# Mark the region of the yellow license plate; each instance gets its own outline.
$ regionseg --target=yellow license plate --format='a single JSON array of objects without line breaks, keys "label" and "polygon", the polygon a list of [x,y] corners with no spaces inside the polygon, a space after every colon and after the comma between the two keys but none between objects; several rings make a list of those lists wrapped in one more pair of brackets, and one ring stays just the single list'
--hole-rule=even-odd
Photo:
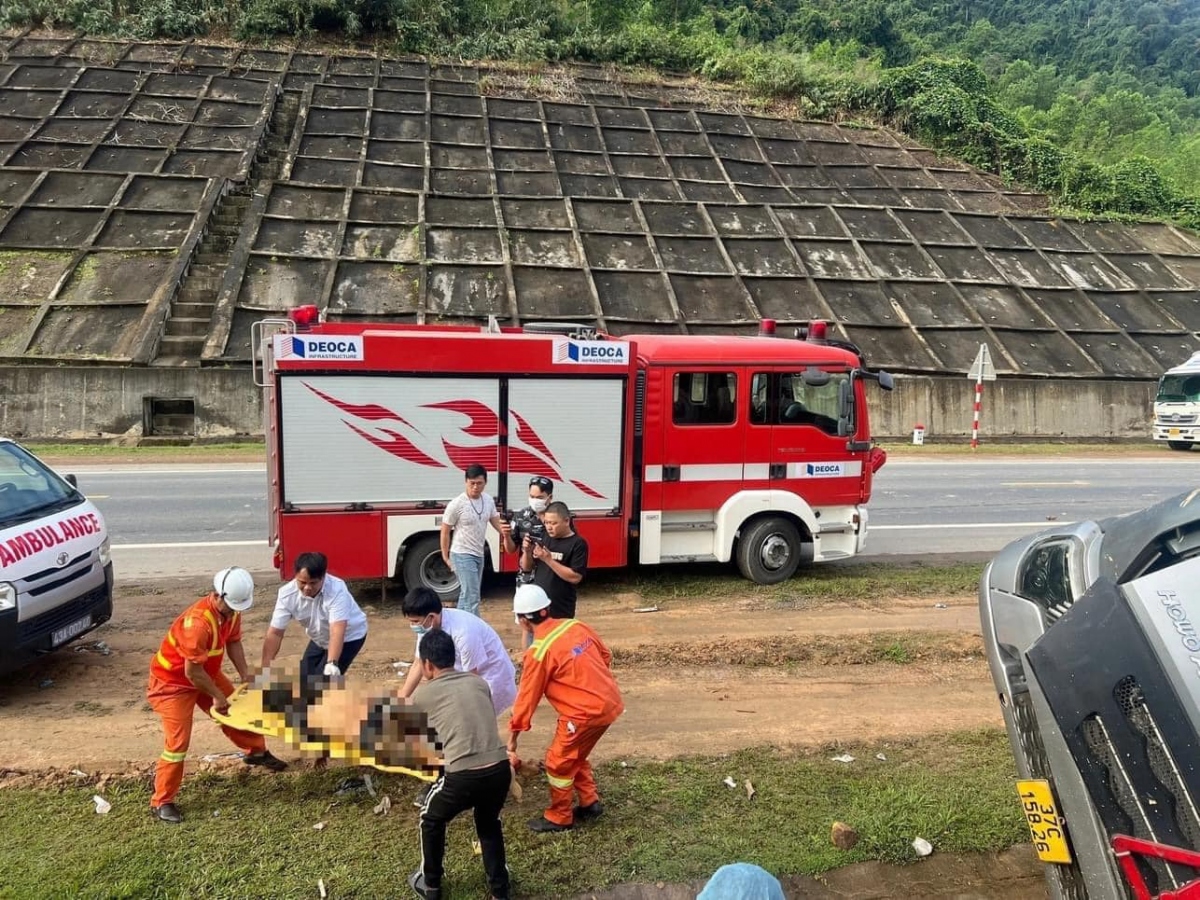
[{"label": "yellow license plate", "polygon": [[1067,841],[1065,825],[1059,813],[1048,780],[1027,780],[1016,783],[1034,845],[1042,862],[1069,864],[1072,860]]},{"label": "yellow license plate", "polygon": [[1180,428],[1171,428],[1167,430],[1170,437],[1178,437],[1180,434]]}]

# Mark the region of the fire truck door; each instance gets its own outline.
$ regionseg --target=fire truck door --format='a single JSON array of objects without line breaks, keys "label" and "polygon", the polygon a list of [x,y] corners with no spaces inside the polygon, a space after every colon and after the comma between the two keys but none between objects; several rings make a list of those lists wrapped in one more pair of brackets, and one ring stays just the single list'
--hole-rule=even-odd
[{"label": "fire truck door", "polygon": [[733,493],[740,489],[743,475],[742,429],[738,425],[738,375],[733,369],[704,368],[667,370],[665,388],[670,404],[669,412],[664,418],[661,476],[664,528],[669,521],[712,522],[712,513]]},{"label": "fire truck door", "polygon": [[758,407],[771,423],[770,452],[768,477],[772,487],[797,493],[812,507],[855,504],[859,501],[863,456],[847,452],[848,437],[838,435],[842,393],[851,388],[849,373],[819,373],[788,370],[755,372],[751,386],[752,399],[765,395],[767,401]]}]

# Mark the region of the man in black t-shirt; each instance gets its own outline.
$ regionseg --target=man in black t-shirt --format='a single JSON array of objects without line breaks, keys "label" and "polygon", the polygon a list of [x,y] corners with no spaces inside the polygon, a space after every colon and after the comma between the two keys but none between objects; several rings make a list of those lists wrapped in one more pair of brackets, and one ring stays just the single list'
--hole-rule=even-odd
[{"label": "man in black t-shirt", "polygon": [[546,535],[542,541],[537,541],[527,534],[522,544],[521,570],[526,573],[532,572],[533,582],[542,587],[551,600],[550,617],[558,619],[574,619],[577,599],[576,587],[582,580],[586,572],[588,560],[588,546],[585,540],[573,531],[569,510],[564,503],[556,501],[548,506],[543,516]]}]

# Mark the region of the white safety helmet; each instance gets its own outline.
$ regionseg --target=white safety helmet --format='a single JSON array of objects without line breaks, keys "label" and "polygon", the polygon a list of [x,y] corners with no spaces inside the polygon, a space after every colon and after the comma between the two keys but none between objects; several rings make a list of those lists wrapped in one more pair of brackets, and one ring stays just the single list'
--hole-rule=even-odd
[{"label": "white safety helmet", "polygon": [[550,606],[551,600],[541,586],[531,583],[524,583],[517,586],[514,598],[514,613],[518,615],[525,615],[534,613]]},{"label": "white safety helmet", "polygon": [[213,580],[213,588],[217,595],[232,609],[236,611],[244,611],[249,609],[253,604],[254,581],[250,573],[245,569],[238,567],[230,567],[217,572]]}]

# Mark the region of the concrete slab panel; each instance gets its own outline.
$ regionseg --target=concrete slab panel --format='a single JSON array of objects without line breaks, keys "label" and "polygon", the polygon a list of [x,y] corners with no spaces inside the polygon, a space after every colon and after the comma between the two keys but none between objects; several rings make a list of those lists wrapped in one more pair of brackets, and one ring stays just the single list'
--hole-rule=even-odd
[{"label": "concrete slab panel", "polygon": [[299,221],[291,219],[263,218],[260,223],[253,249],[259,253],[269,255],[290,255],[321,258],[329,258],[338,254],[338,229],[337,224]]},{"label": "concrete slab panel", "polygon": [[1152,252],[1167,255],[1193,255],[1200,254],[1200,236],[1182,229],[1153,223],[1133,223],[1126,226],[1133,234],[1141,245]]},{"label": "concrete slab panel", "polygon": [[802,278],[764,278],[744,276],[743,282],[755,306],[764,317],[773,318],[780,322],[806,322],[815,319],[829,319],[830,312],[823,299],[811,282]]},{"label": "concrete slab panel", "polygon": [[749,125],[741,116],[729,114],[710,112],[697,112],[696,117],[700,124],[702,129],[712,134],[748,136],[752,134]]},{"label": "concrete slab panel", "polygon": [[582,104],[573,104],[544,102],[542,105],[547,123],[574,125],[594,125],[596,121],[592,107]]},{"label": "concrete slab panel", "polygon": [[[1016,364],[1015,373],[1025,375],[1075,374],[1084,375],[1096,375],[1096,368],[1070,338],[1056,331],[1040,332],[1016,331],[994,328],[991,333]],[[998,355],[993,352],[993,360]]]},{"label": "concrete slab panel", "polygon": [[1041,329],[1053,327],[1053,323],[1041,313],[1019,289],[1010,286],[959,284],[958,288],[968,306],[976,313],[985,324],[993,327],[1019,329]]},{"label": "concrete slab panel", "polygon": [[70,144],[31,141],[23,145],[9,158],[7,165],[11,166],[42,169],[69,168],[79,168],[87,158],[91,150],[90,146]]},{"label": "concrete slab panel", "polygon": [[[379,80],[379,89],[388,91],[413,95],[419,94],[421,98],[421,111],[428,105],[425,98],[426,84],[424,77],[401,77],[381,76]],[[387,65],[387,60],[381,61],[381,67]]]},{"label": "concrete slab panel", "polygon": [[[104,93],[89,91],[70,91],[54,115],[59,118],[96,118],[109,119],[121,113],[130,99],[126,93]],[[161,99],[138,98],[129,112],[134,115],[142,114],[136,103],[159,105],[165,102]],[[165,106],[173,106],[172,101],[166,101]]]},{"label": "concrete slab panel", "polygon": [[1085,294],[1073,289],[1059,290],[1027,289],[1026,293],[1037,307],[1058,327],[1066,331],[1093,331],[1116,330],[1116,324],[1101,313]]},{"label": "concrete slab panel", "polygon": [[1046,256],[1052,266],[1060,273],[1067,283],[1077,288],[1107,290],[1127,290],[1133,288],[1134,283],[1110,265],[1100,256],[1089,253],[1058,253],[1048,252]]},{"label": "concrete slab panel", "polygon": [[721,277],[698,275],[670,274],[669,276],[681,314],[688,323],[699,321],[743,321],[756,318],[748,303],[748,294],[738,279],[731,277]]},{"label": "concrete slab panel", "polygon": [[140,62],[175,62],[183,48],[180,44],[132,43],[125,58],[129,61]]},{"label": "concrete slab panel", "polygon": [[597,119],[603,127],[640,129],[647,132],[650,127],[650,122],[644,110],[639,108],[597,106],[595,110]]},{"label": "concrete slab panel", "polygon": [[668,158],[671,169],[676,177],[683,179],[702,181],[723,182],[727,181],[727,176],[719,163],[711,157],[672,156]]},{"label": "concrete slab panel", "polygon": [[686,273],[716,273],[727,275],[730,271],[720,251],[720,246],[715,238],[701,237],[665,237],[657,236],[655,241],[665,270]]},{"label": "concrete slab panel", "polygon": [[697,133],[673,132],[657,132],[658,141],[663,153],[671,156],[688,157],[694,157],[711,160],[713,156],[713,151],[704,135]]},{"label": "concrete slab panel", "polygon": [[486,101],[488,115],[492,118],[523,119],[540,123],[542,117],[537,101],[488,97]]},{"label": "concrete slab panel", "polygon": [[787,188],[796,203],[817,205],[842,204],[849,202],[850,198],[839,188],[829,187],[825,188],[815,187],[794,187]]},{"label": "concrete slab panel", "polygon": [[323,82],[328,85],[338,87],[344,87],[366,89],[374,86],[375,82],[375,77],[368,75],[357,75],[329,74],[324,77]]},{"label": "concrete slab panel", "polygon": [[891,300],[877,283],[830,280],[816,280],[815,285],[838,321],[863,325],[900,325],[904,324]]},{"label": "concrete slab panel", "polygon": [[76,90],[83,89],[95,91],[105,91],[116,93],[131,94],[136,88],[140,77],[138,73],[130,71],[123,71],[101,68],[92,68],[84,71],[74,86]]},{"label": "concrete slab panel", "polygon": [[40,91],[10,88],[0,88],[0,115],[27,118],[43,118],[52,114],[62,95],[59,91]]},{"label": "concrete slab panel", "polygon": [[49,248],[86,246],[91,234],[102,220],[103,212],[98,210],[79,210],[24,208],[17,211],[0,234],[0,247],[38,247]]},{"label": "concrete slab panel", "polygon": [[426,291],[426,319],[448,316],[468,316],[486,320],[489,315],[508,317],[508,301],[503,268],[496,266],[441,266],[429,266]]},{"label": "concrete slab panel", "polygon": [[336,74],[359,75],[373,75],[376,68],[376,58],[369,56],[338,56],[330,60],[329,71]]},{"label": "concrete slab panel", "polygon": [[800,276],[804,274],[803,268],[795,257],[786,241],[774,239],[740,238],[725,238],[723,242],[726,252],[741,275],[768,276]]},{"label": "concrete slab panel", "polygon": [[73,259],[73,252],[0,250],[0,301],[6,305],[21,304],[39,305],[50,297],[52,292]]},{"label": "concrete slab panel", "polygon": [[116,175],[99,175],[87,173],[59,172],[48,172],[40,185],[26,203],[30,204],[63,207],[97,206],[104,207],[110,203],[124,182],[124,177]]},{"label": "concrete slab panel", "polygon": [[[147,121],[171,124],[183,124],[192,122],[199,101],[189,98],[172,98],[137,96],[129,106],[124,118],[131,121]],[[117,103],[117,108],[107,114],[109,118],[118,114],[126,98],[119,95],[86,94],[79,96],[102,97],[112,96]],[[86,115],[81,104],[81,111],[75,114]],[[97,111],[95,115],[105,115]],[[63,114],[61,108],[57,115]]]},{"label": "concrete slab panel", "polygon": [[458,147],[451,145],[434,144],[429,146],[431,164],[436,167],[449,168],[478,169],[488,169],[488,157],[486,147]]},{"label": "concrete slab panel", "polygon": [[[969,371],[981,343],[995,344],[989,333],[980,328],[928,328],[920,332],[930,350],[940,362],[942,371],[965,374]],[[1006,365],[1005,361],[999,360],[1001,366]],[[964,390],[969,386],[964,384]]]},{"label": "concrete slab panel", "polygon": [[807,269],[814,277],[838,279],[858,279],[869,280],[875,278],[874,271],[864,258],[860,256],[854,245],[848,241],[827,241],[807,239],[793,239],[792,243],[800,255]]},{"label": "concrete slab panel", "polygon": [[870,206],[893,207],[902,205],[903,197],[899,192],[889,188],[875,188],[845,187],[843,191],[851,203]]},{"label": "concrete slab panel", "polygon": [[683,180],[678,182],[680,191],[685,200],[696,202],[713,203],[730,203],[737,202],[739,198],[730,185],[724,183],[701,181],[689,181]]},{"label": "concrete slab panel", "polygon": [[185,135],[179,143],[180,147],[203,152],[222,151],[238,151],[239,155],[250,147],[253,139],[253,129],[234,126],[227,127],[221,126],[193,124],[187,128]]},{"label": "concrete slab panel", "polygon": [[659,154],[659,150],[653,134],[648,130],[640,130],[606,127],[601,129],[604,143],[609,153],[617,153],[638,154],[652,156]]},{"label": "concrete slab panel", "polygon": [[852,343],[859,347],[871,367],[883,367],[895,371],[913,370],[918,371],[935,370],[941,368],[921,343],[912,329],[906,327],[886,328],[846,325],[844,329]]},{"label": "concrete slab panel", "polygon": [[907,191],[911,189],[936,189],[936,181],[922,169],[912,169],[880,167],[878,171],[887,183],[898,190]]},{"label": "concrete slab panel", "polygon": [[[273,185],[266,209],[267,215],[304,219],[336,220],[340,218],[344,203],[345,194],[344,190],[325,190],[277,183]],[[377,195],[356,194],[356,201],[359,196],[372,197]]]},{"label": "concrete slab panel", "polygon": [[654,156],[615,154],[610,156],[613,172],[619,176],[667,179],[672,178],[672,173],[662,159]]},{"label": "concrete slab panel", "polygon": [[[724,160],[736,160],[752,162],[763,162],[764,158],[758,148],[757,142],[751,138],[710,133],[707,138],[715,153]],[[666,152],[679,152],[672,150]]]},{"label": "concrete slab panel", "polygon": [[429,66],[425,60],[407,60],[385,59],[380,61],[380,69],[381,75],[410,78],[425,79],[429,74]]},{"label": "concrete slab panel", "polygon": [[1096,307],[1123,330],[1131,333],[1158,332],[1179,332],[1185,327],[1155,300],[1139,291],[1119,293],[1109,293],[1089,291],[1087,295]]},{"label": "concrete slab panel", "polygon": [[392,227],[361,225],[348,225],[346,231],[341,255],[364,259],[382,259],[394,262],[418,262],[421,257],[420,231],[418,226],[406,226]]},{"label": "concrete slab panel", "polygon": [[273,72],[282,72],[286,66],[289,54],[287,52],[257,49],[253,50],[245,50],[237,60],[239,68],[252,69]]},{"label": "concrete slab panel", "polygon": [[[366,124],[366,110],[354,110],[311,108],[305,123],[305,134],[342,134],[361,137],[365,132]],[[391,125],[393,118],[391,114],[380,113],[372,117],[372,136],[379,136],[385,125]],[[411,139],[419,139],[421,131],[416,131]],[[401,130],[397,125],[395,132]],[[389,134],[381,136],[394,136]]]},{"label": "concrete slab panel", "polygon": [[[441,94],[435,93],[430,97],[429,106],[433,114],[448,116],[482,117],[484,113],[481,98],[474,95],[448,94]],[[420,111],[424,112],[424,106]]]},{"label": "concrete slab panel", "polygon": [[609,176],[569,175],[564,173],[559,176],[563,196],[591,198],[614,198],[619,196],[619,185],[615,178]]},{"label": "concrete slab panel", "polygon": [[504,257],[499,232],[493,227],[475,228],[426,227],[426,253],[429,260],[438,261],[470,263],[491,262],[502,262]]},{"label": "concrete slab panel", "polygon": [[546,145],[546,139],[541,122],[527,122],[492,118],[488,120],[492,147],[502,148],[531,149],[543,149]]},{"label": "concrete slab panel", "polygon": [[1078,332],[1071,335],[1074,341],[1085,352],[1096,361],[1104,375],[1120,377],[1157,377],[1163,371],[1143,350],[1126,335],[1118,333],[1098,333]]},{"label": "concrete slab panel", "polygon": [[39,312],[38,307],[26,306],[14,306],[0,305],[0,356],[16,356],[24,352],[24,336],[27,330],[32,324]]},{"label": "concrete slab panel", "polygon": [[137,326],[144,312],[143,306],[114,306],[83,311],[70,307],[52,307],[37,329],[29,349],[29,355],[56,358],[82,358],[113,359],[113,336],[125,333]]},{"label": "concrete slab panel", "polygon": [[427,106],[427,99],[424,93],[416,93],[404,91],[385,91],[379,90],[374,93],[373,108],[378,111],[415,114],[416,113],[423,114]]},{"label": "concrete slab panel", "polygon": [[[97,148],[82,166],[87,171],[100,171],[124,173],[154,173],[164,166],[168,158],[168,152],[164,149],[139,148],[112,146],[103,146]],[[181,174],[201,174],[188,169],[200,170],[209,160],[184,154],[177,162],[173,172]],[[240,161],[240,153],[236,156]]]},{"label": "concrete slab panel", "polygon": [[602,152],[604,148],[598,128],[591,126],[559,124],[547,124],[547,131],[550,142],[550,146],[556,150]]},{"label": "concrete slab panel", "polygon": [[272,260],[266,257],[255,256],[250,258],[243,277],[237,303],[240,308],[277,312],[283,312],[296,306],[323,302],[320,293],[333,262],[328,260],[317,260],[296,258]]},{"label": "concrete slab panel", "polygon": [[363,138],[348,138],[344,136],[326,136],[306,135],[301,139],[298,150],[298,156],[331,159],[357,160],[361,156]]},{"label": "concrete slab panel", "polygon": [[651,233],[658,235],[703,235],[712,234],[712,230],[706,221],[698,205],[687,203],[642,203],[641,210]]},{"label": "concrete slab panel", "polygon": [[951,286],[942,282],[925,283],[897,282],[885,284],[885,291],[895,304],[899,305],[908,322],[919,329],[951,327],[959,328],[977,325],[979,320],[970,313],[967,307]]},{"label": "concrete slab panel", "polygon": [[1014,248],[1023,249],[1031,246],[1030,240],[1005,220],[993,216],[960,214],[952,217],[969,235],[983,247],[992,248]]},{"label": "concrete slab panel", "polygon": [[1048,250],[1068,252],[1086,252],[1088,248],[1073,234],[1062,220],[1052,219],[1009,217],[1006,222],[1019,233],[1030,246],[1035,246]]},{"label": "concrete slab panel", "polygon": [[182,246],[193,225],[194,215],[189,213],[124,210],[117,210],[110,217],[96,240],[96,245],[101,247],[135,249],[174,249]]},{"label": "concrete slab panel", "polygon": [[579,270],[558,268],[532,268],[521,266],[513,266],[513,274],[519,314],[523,320],[540,319],[594,322],[595,318],[595,308],[590,289],[585,273]]},{"label": "concrete slab panel", "polygon": [[992,260],[1011,283],[1025,287],[1065,287],[1071,285],[1071,281],[1066,278],[1034,250],[996,249],[989,252]]},{"label": "concrete slab panel", "polygon": [[[485,120],[481,117],[462,117],[432,116],[430,127],[430,141],[452,144],[467,144],[482,145],[486,144]],[[413,133],[411,128],[402,133],[407,134]],[[422,136],[412,139],[424,139]]]},{"label": "concrete slab panel", "polygon": [[889,279],[911,280],[916,279],[941,279],[944,275],[928,259],[916,244],[880,243],[861,241],[860,246],[862,250],[881,277]]},{"label": "concrete slab panel", "polygon": [[775,207],[773,211],[786,235],[794,237],[811,237],[842,238],[846,237],[846,229],[838,218],[827,206],[790,206],[788,207]]},{"label": "concrete slab panel", "polygon": [[835,212],[845,225],[851,236],[859,239],[878,242],[891,241],[910,243],[912,239],[901,225],[891,216],[887,210],[850,207],[836,207]]},{"label": "concrete slab panel", "polygon": [[[146,121],[141,122],[122,120],[113,127],[112,132],[105,140],[105,144],[141,147],[169,148],[180,142],[186,126],[180,124],[158,123]],[[225,133],[217,138],[226,140],[225,146],[229,149],[240,149],[245,146],[244,135],[239,135],[231,143]],[[97,140],[108,129],[108,123],[95,130],[94,138],[81,133],[82,141]]]},{"label": "concrete slab panel", "polygon": [[551,153],[547,150],[493,149],[493,156],[494,167],[498,170],[505,171],[509,170],[520,171],[555,171],[555,166]]},{"label": "concrete slab panel", "polygon": [[763,163],[744,162],[732,159],[724,162],[724,168],[731,181],[739,184],[754,185],[777,185],[781,183],[779,178],[770,166]]},{"label": "concrete slab panel", "polygon": [[1134,342],[1164,370],[1176,366],[1183,360],[1190,358],[1195,352],[1200,351],[1200,339],[1190,334],[1165,334],[1161,335],[1141,334],[1130,335]]},{"label": "concrete slab panel", "polygon": [[23,141],[33,134],[39,127],[38,121],[30,119],[23,119],[3,116],[0,120],[0,141],[9,142],[18,142]]},{"label": "concrete slab panel", "polygon": [[223,101],[205,100],[200,103],[196,111],[194,121],[198,124],[247,127],[254,125],[259,119],[262,113],[261,106]]},{"label": "concrete slab panel", "polygon": [[501,203],[502,217],[506,226],[510,228],[555,229],[569,229],[571,225],[565,202],[558,200],[522,199],[502,198]]},{"label": "concrete slab panel", "polygon": [[366,89],[337,86],[326,84],[316,84],[313,89],[311,106],[321,108],[368,108],[372,105],[370,92]]},{"label": "concrete slab panel", "polygon": [[834,185],[852,188],[881,188],[886,187],[886,182],[874,168],[869,166],[849,165],[825,165],[823,171]]},{"label": "concrete slab panel", "polygon": [[531,196],[552,197],[561,196],[563,192],[558,175],[553,172],[525,172],[499,171],[496,175],[498,193],[507,196]]},{"label": "concrete slab panel", "polygon": [[618,178],[617,181],[620,186],[623,196],[633,199],[659,201],[682,200],[680,193],[672,181],[663,179],[643,178]]},{"label": "concrete slab panel", "polygon": [[[209,45],[190,45],[184,48],[181,58],[181,63],[198,66],[216,66],[227,67],[233,63],[239,51],[237,47],[224,47]],[[303,60],[294,58],[293,65],[303,65]],[[309,56],[309,60],[318,59],[321,57]]]},{"label": "concrete slab panel", "polygon": [[1200,253],[1195,256],[1163,256],[1162,260],[1167,267],[1181,283],[1193,286],[1200,285]]},{"label": "concrete slab panel", "polygon": [[491,228],[497,225],[495,208],[492,199],[455,198],[431,196],[426,199],[426,221],[429,226],[441,225],[454,226],[485,226]]},{"label": "concrete slab panel", "polygon": [[420,306],[420,266],[380,262],[342,261],[338,263],[327,311],[332,315],[360,315],[386,318],[415,313]]},{"label": "concrete slab panel", "polygon": [[659,109],[652,108],[646,110],[645,113],[653,126],[658,131],[681,131],[698,132],[700,128],[693,113],[685,110]]},{"label": "concrete slab panel", "polygon": [[264,105],[274,89],[274,83],[270,81],[257,81],[219,76],[212,79],[207,95],[211,100],[224,100],[252,104],[260,108]]},{"label": "concrete slab panel", "polygon": [[983,252],[972,248],[964,248],[925,244],[925,250],[949,279],[956,281],[977,281],[995,283],[1003,283],[1006,279],[991,263]]},{"label": "concrete slab panel", "polygon": [[634,269],[653,270],[657,269],[657,263],[646,238],[641,234],[633,235],[585,234],[581,235],[588,261],[591,267],[609,269]]},{"label": "concrete slab panel", "polygon": [[1200,332],[1200,291],[1189,290],[1176,292],[1150,292],[1150,296],[1170,315],[1177,321],[1181,322],[1188,331],[1195,332]]},{"label": "concrete slab panel", "polygon": [[669,301],[663,274],[658,272],[649,273],[631,272],[595,271],[593,275],[602,310],[606,317],[648,322],[673,322],[677,319]]},{"label": "concrete slab panel", "polygon": [[604,155],[600,153],[590,153],[559,151],[553,153],[557,171],[564,174],[585,175],[606,175],[611,171]]},{"label": "concrete slab panel", "polygon": [[[426,162],[426,144],[421,142],[395,141],[375,140],[368,140],[367,159],[373,162],[424,167]],[[352,143],[352,149],[357,147],[356,143]]]},{"label": "concrete slab panel", "polygon": [[490,171],[484,170],[449,169],[431,169],[430,174],[430,190],[436,193],[467,195],[490,196],[493,191]]},{"label": "concrete slab panel", "polygon": [[832,142],[810,141],[806,147],[814,162],[822,165],[846,167],[866,167],[867,161],[865,157],[854,144],[842,142]]},{"label": "concrete slab panel", "polygon": [[70,86],[78,75],[78,70],[74,67],[61,67],[24,64],[17,66],[8,80],[5,86],[9,88],[35,88],[60,89]]},{"label": "concrete slab panel", "polygon": [[18,204],[27,195],[39,176],[37,172],[24,172],[0,169],[0,206],[10,206]]},{"label": "concrete slab panel", "polygon": [[[419,220],[419,200],[417,196],[359,191],[355,191],[351,201],[349,216],[350,221],[378,222],[409,227],[416,227]],[[334,195],[340,202],[340,193]],[[333,212],[329,217],[336,217],[337,213]],[[328,203],[332,207],[332,196]]]},{"label": "concrete slab panel", "polygon": [[[291,181],[303,184],[353,186],[357,184],[359,176],[357,161],[317,159],[306,157],[297,157],[292,165]],[[397,186],[377,177],[368,178],[364,171],[363,184],[370,186]],[[381,168],[386,172],[398,167],[381,167],[370,164],[371,169]],[[423,182],[423,170],[415,169],[420,175]]]},{"label": "concrete slab panel", "polygon": [[947,193],[964,210],[1000,215],[1023,211],[1013,203],[1006,194],[998,191],[952,191]]},{"label": "concrete slab panel", "polygon": [[559,267],[580,267],[583,262],[573,234],[568,232],[520,230],[510,229],[508,233],[510,255],[514,264],[537,265]]},{"label": "concrete slab panel", "polygon": [[[79,305],[144,304],[149,301],[157,289],[168,276],[175,257],[170,253],[100,251],[87,254],[75,269],[58,297],[58,301]],[[114,332],[104,336],[109,343],[113,342]]]},{"label": "concrete slab panel", "polygon": [[1128,254],[1109,253],[1106,257],[1107,261],[1122,271],[1132,283],[1149,290],[1167,290],[1184,288],[1193,286],[1181,282],[1163,262],[1148,253]]},{"label": "concrete slab panel", "polygon": [[148,75],[141,89],[141,93],[146,94],[173,97],[190,98],[199,96],[205,91],[208,79],[204,76],[183,74],[154,73]]},{"label": "concrete slab panel", "polygon": [[905,192],[903,199],[907,206],[916,209],[961,211],[965,209],[958,203],[953,195],[941,189],[926,190],[916,189],[910,189]]},{"label": "concrete slab panel", "polygon": [[[778,165],[811,167],[816,165],[816,161],[806,144],[797,141],[783,140],[761,140],[760,144],[765,152],[768,160],[772,163]],[[827,183],[828,179],[820,174],[819,180],[811,183]]]}]

